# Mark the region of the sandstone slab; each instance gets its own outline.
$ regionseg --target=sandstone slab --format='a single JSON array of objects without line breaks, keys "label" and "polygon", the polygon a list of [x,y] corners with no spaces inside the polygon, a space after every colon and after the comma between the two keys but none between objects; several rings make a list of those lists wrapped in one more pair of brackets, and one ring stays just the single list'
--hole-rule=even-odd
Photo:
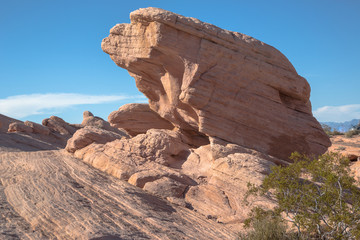
[{"label": "sandstone slab", "polygon": [[136,136],[137,134],[146,133],[147,130],[152,129],[172,129],[175,127],[171,123],[164,119],[160,117],[157,113],[150,109],[149,104],[139,104],[134,103],[130,104],[126,104],[122,106],[116,111],[112,112],[108,117],[108,120],[113,127],[125,129],[131,136]]},{"label": "sandstone slab", "polygon": [[167,201],[150,194],[125,182],[112,177],[86,165],[62,151],[39,151],[35,152],[14,152],[10,153],[0,152],[0,239],[26,239],[30,240],[47,239],[77,239],[81,240],[98,239],[121,239],[126,240],[139,239],[162,239],[166,240],[185,239],[197,239],[201,240],[214,239],[235,239],[237,235],[222,225],[210,220],[191,210],[171,204]]},{"label": "sandstone slab", "polygon": [[130,16],[131,24],[118,24],[110,30],[110,35],[102,41],[102,48],[117,65],[128,70],[135,79],[138,89],[148,97],[151,109],[180,129],[218,138],[286,160],[293,150],[309,154],[323,154],[330,145],[329,139],[311,113],[310,87],[306,80],[298,74],[286,57],[273,47],[246,35],[221,29],[213,25],[156,8],[146,8],[133,11]]}]

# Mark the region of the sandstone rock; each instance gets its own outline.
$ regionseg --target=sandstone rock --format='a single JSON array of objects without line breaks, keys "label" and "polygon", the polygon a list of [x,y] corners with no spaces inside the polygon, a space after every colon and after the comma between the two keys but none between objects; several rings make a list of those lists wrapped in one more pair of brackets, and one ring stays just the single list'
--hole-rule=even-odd
[{"label": "sandstone rock", "polygon": [[32,127],[33,132],[36,133],[45,135],[49,135],[50,133],[50,132],[49,128],[46,127],[42,125],[29,121],[25,121],[24,123],[25,125],[30,127],[31,129]]},{"label": "sandstone rock", "polygon": [[212,139],[210,144],[193,149],[183,142],[184,137],[179,132],[167,130],[151,129],[145,134],[141,134],[129,139],[120,139],[104,144],[92,144],[75,152],[75,156],[87,163],[111,175],[124,180],[149,192],[167,199],[172,202],[182,206],[190,206],[199,213],[227,224],[234,229],[239,230],[240,223],[246,219],[251,208],[257,204],[267,207],[275,206],[271,201],[262,198],[250,200],[250,206],[246,206],[243,198],[247,190],[247,183],[250,182],[257,185],[261,184],[262,180],[277,160],[276,158],[268,157],[262,153],[247,149],[237,145],[228,143],[219,139]]},{"label": "sandstone rock", "polygon": [[152,182],[148,182],[144,185],[143,189],[147,191],[156,195],[160,195],[162,197],[166,197],[164,198],[171,197],[178,198],[182,197],[183,194],[188,185],[183,184],[180,182],[168,177],[163,177]]},{"label": "sandstone rock", "polygon": [[[141,171],[136,173],[132,175],[128,181],[131,184],[138,187],[144,188],[144,187],[147,183],[156,181],[163,178],[168,178],[178,182],[183,183],[183,185],[189,185],[193,184],[193,182],[190,178],[185,175],[182,174],[175,170],[171,169],[170,168],[165,170],[160,168],[161,169],[149,170]],[[163,180],[166,181],[166,179]]]},{"label": "sandstone rock", "polygon": [[38,151],[34,152],[0,152],[0,239],[25,239],[29,240],[50,239],[77,239],[81,240],[98,239],[127,239],[162,239],[166,240],[177,239],[219,240],[236,238],[236,233],[221,224],[206,219],[201,215],[184,207],[180,207],[144,191],[127,183],[104,174],[61,151]]},{"label": "sandstone rock", "polygon": [[[71,136],[69,135],[62,135],[59,133],[54,131],[52,132],[46,127],[36,123],[28,121],[23,122],[0,114],[0,120],[4,124],[0,130],[0,151],[7,151],[11,152],[18,151],[28,151],[51,150],[60,149],[65,147],[67,139]],[[5,131],[5,126],[7,128]]]},{"label": "sandstone rock", "polygon": [[22,121],[0,114],[0,132],[6,133],[8,131],[9,127],[10,124],[14,122],[19,122],[21,123]]},{"label": "sandstone rock", "polygon": [[89,126],[87,126],[75,132],[75,134],[68,141],[65,149],[69,152],[74,152],[77,150],[85,147],[92,143],[104,143],[112,141],[125,137],[128,135],[124,133],[120,134],[112,132],[102,129],[95,127]]},{"label": "sandstone rock", "polygon": [[[181,173],[190,177],[197,182],[197,185],[191,186],[185,194],[185,201],[193,207],[197,211],[204,215],[230,225],[238,229],[239,225],[247,218],[251,208],[259,205],[266,208],[275,207],[274,203],[264,198],[253,198],[249,199],[250,204],[248,207],[244,201],[244,196],[248,189],[247,186],[248,182],[256,185],[260,185],[263,179],[269,172],[274,163],[269,160],[261,158],[261,153],[256,154],[240,152],[232,153],[217,159],[213,159],[211,150],[216,144],[204,146],[194,149],[182,166]],[[231,152],[235,146],[228,146],[229,149],[224,149],[224,151]]]},{"label": "sandstone rock", "polygon": [[[174,169],[179,169],[190,153],[189,146],[181,141],[181,135],[177,132],[166,130],[151,129],[145,134],[140,134],[135,137],[128,139],[124,138],[103,144],[92,144],[78,150],[74,153],[75,157],[79,158],[91,165],[120,179],[127,180],[135,173],[140,172],[151,174],[144,171],[150,169],[157,172],[158,177],[153,178],[154,181],[175,171],[168,168],[164,169],[165,166],[170,166]],[[136,185],[133,181],[131,183]],[[137,176],[136,174],[133,178]]]},{"label": "sandstone rock", "polygon": [[85,119],[89,117],[94,117],[94,115],[89,111],[84,111],[83,114],[83,119]]},{"label": "sandstone rock", "polygon": [[110,30],[110,35],[102,41],[102,48],[118,66],[125,68],[135,79],[138,89],[148,97],[150,108],[177,127],[185,131],[192,131],[215,137],[286,160],[293,151],[317,154],[325,152],[330,142],[320,125],[312,115],[310,100],[310,87],[306,80],[299,76],[287,58],[274,48],[266,44],[246,35],[221,29],[213,25],[155,8],[146,8],[132,12],[130,16],[131,24],[118,24]]},{"label": "sandstone rock", "polygon": [[159,116],[158,114],[151,110],[148,104],[138,104],[135,103],[131,104],[126,104],[122,106],[116,111],[112,112],[108,117],[108,120],[113,127],[125,129],[131,136],[135,136],[141,133],[146,133],[147,130],[152,129],[172,129],[175,127],[171,123],[164,119]]},{"label": "sandstone rock", "polygon": [[83,114],[83,120],[81,124],[81,127],[91,126],[95,127],[109,131],[114,132],[121,134],[123,134],[123,131],[111,126],[109,122],[106,121],[99,117],[95,116],[90,112],[89,111],[85,111]]},{"label": "sandstone rock", "polygon": [[30,127],[21,122],[14,122],[9,125],[8,133],[9,132],[17,132],[32,133],[33,131],[34,130]]},{"label": "sandstone rock", "polygon": [[51,131],[59,133],[62,135],[66,135],[70,136],[74,134],[78,128],[77,128],[66,122],[63,119],[56,116],[52,116],[49,118],[47,118],[42,121],[42,125],[43,125],[49,128]]}]

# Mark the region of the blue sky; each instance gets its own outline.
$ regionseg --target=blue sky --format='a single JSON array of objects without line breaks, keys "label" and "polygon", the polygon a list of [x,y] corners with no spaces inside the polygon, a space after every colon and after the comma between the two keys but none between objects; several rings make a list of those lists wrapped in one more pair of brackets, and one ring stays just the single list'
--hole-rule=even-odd
[{"label": "blue sky", "polygon": [[226,29],[247,34],[277,48],[292,62],[299,74],[307,79],[312,88],[311,97],[314,115],[321,121],[344,121],[360,117],[360,59],[360,1],[356,0],[281,0],[259,0],[255,1],[227,0],[188,1],[152,0],[113,1],[73,0],[33,0],[0,0],[0,113],[20,119],[39,122],[43,119],[52,115],[56,115],[71,123],[81,123],[83,111],[90,110],[96,115],[107,119],[108,114],[126,103],[147,101],[137,89],[134,81],[125,70],[117,67],[101,49],[101,41],[108,35],[110,28],[116,24],[129,22],[129,13],[139,8],[153,6],[200,19]]}]

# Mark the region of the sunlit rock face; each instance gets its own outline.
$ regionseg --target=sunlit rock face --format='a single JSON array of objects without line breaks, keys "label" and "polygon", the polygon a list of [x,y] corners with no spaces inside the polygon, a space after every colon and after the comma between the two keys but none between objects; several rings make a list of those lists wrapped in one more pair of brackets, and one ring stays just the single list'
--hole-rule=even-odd
[{"label": "sunlit rock face", "polygon": [[156,8],[144,8],[130,13],[131,24],[118,24],[110,30],[110,35],[102,41],[102,48],[117,65],[128,70],[135,79],[138,89],[146,95],[151,109],[183,131],[193,132],[217,138],[284,159],[294,151],[310,154],[322,154],[330,145],[330,141],[311,112],[310,87],[307,81],[299,75],[286,57],[273,47],[246,35],[221,29],[213,25]]}]

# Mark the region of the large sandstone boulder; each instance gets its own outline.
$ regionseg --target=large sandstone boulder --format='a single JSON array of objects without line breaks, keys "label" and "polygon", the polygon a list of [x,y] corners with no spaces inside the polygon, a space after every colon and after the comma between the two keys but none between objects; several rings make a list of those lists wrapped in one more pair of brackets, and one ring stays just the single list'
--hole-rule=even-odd
[{"label": "large sandstone boulder", "polygon": [[130,135],[135,136],[142,133],[146,133],[147,130],[152,129],[172,129],[175,127],[171,123],[164,119],[160,117],[157,113],[150,109],[149,104],[141,104],[134,103],[130,104],[126,104],[120,107],[117,111],[113,111],[108,117],[108,120],[113,127],[125,129]]},{"label": "large sandstone boulder", "polygon": [[127,137],[127,134],[123,133],[117,133],[109,131],[96,127],[91,126],[87,126],[85,127],[80,129],[76,131],[74,135],[67,141],[67,144],[65,149],[69,152],[74,152],[79,149],[81,149],[91,144],[92,143],[105,143],[113,141],[117,139],[120,139],[124,137]]},{"label": "large sandstone boulder", "polygon": [[296,150],[308,154],[322,154],[330,145],[330,141],[311,112],[310,87],[306,80],[298,74],[286,57],[273,47],[246,35],[221,29],[213,25],[156,8],[145,8],[130,13],[131,24],[118,24],[110,30],[110,35],[102,41],[102,48],[117,65],[128,70],[135,79],[138,89],[148,97],[150,108],[177,127],[185,131],[196,132],[214,137],[284,159]]},{"label": "large sandstone boulder", "polygon": [[47,127],[53,132],[58,133],[62,135],[69,136],[73,135],[79,128],[80,127],[77,127],[68,123],[61,118],[56,116],[52,116],[49,118],[47,118],[42,121],[42,125]]}]

